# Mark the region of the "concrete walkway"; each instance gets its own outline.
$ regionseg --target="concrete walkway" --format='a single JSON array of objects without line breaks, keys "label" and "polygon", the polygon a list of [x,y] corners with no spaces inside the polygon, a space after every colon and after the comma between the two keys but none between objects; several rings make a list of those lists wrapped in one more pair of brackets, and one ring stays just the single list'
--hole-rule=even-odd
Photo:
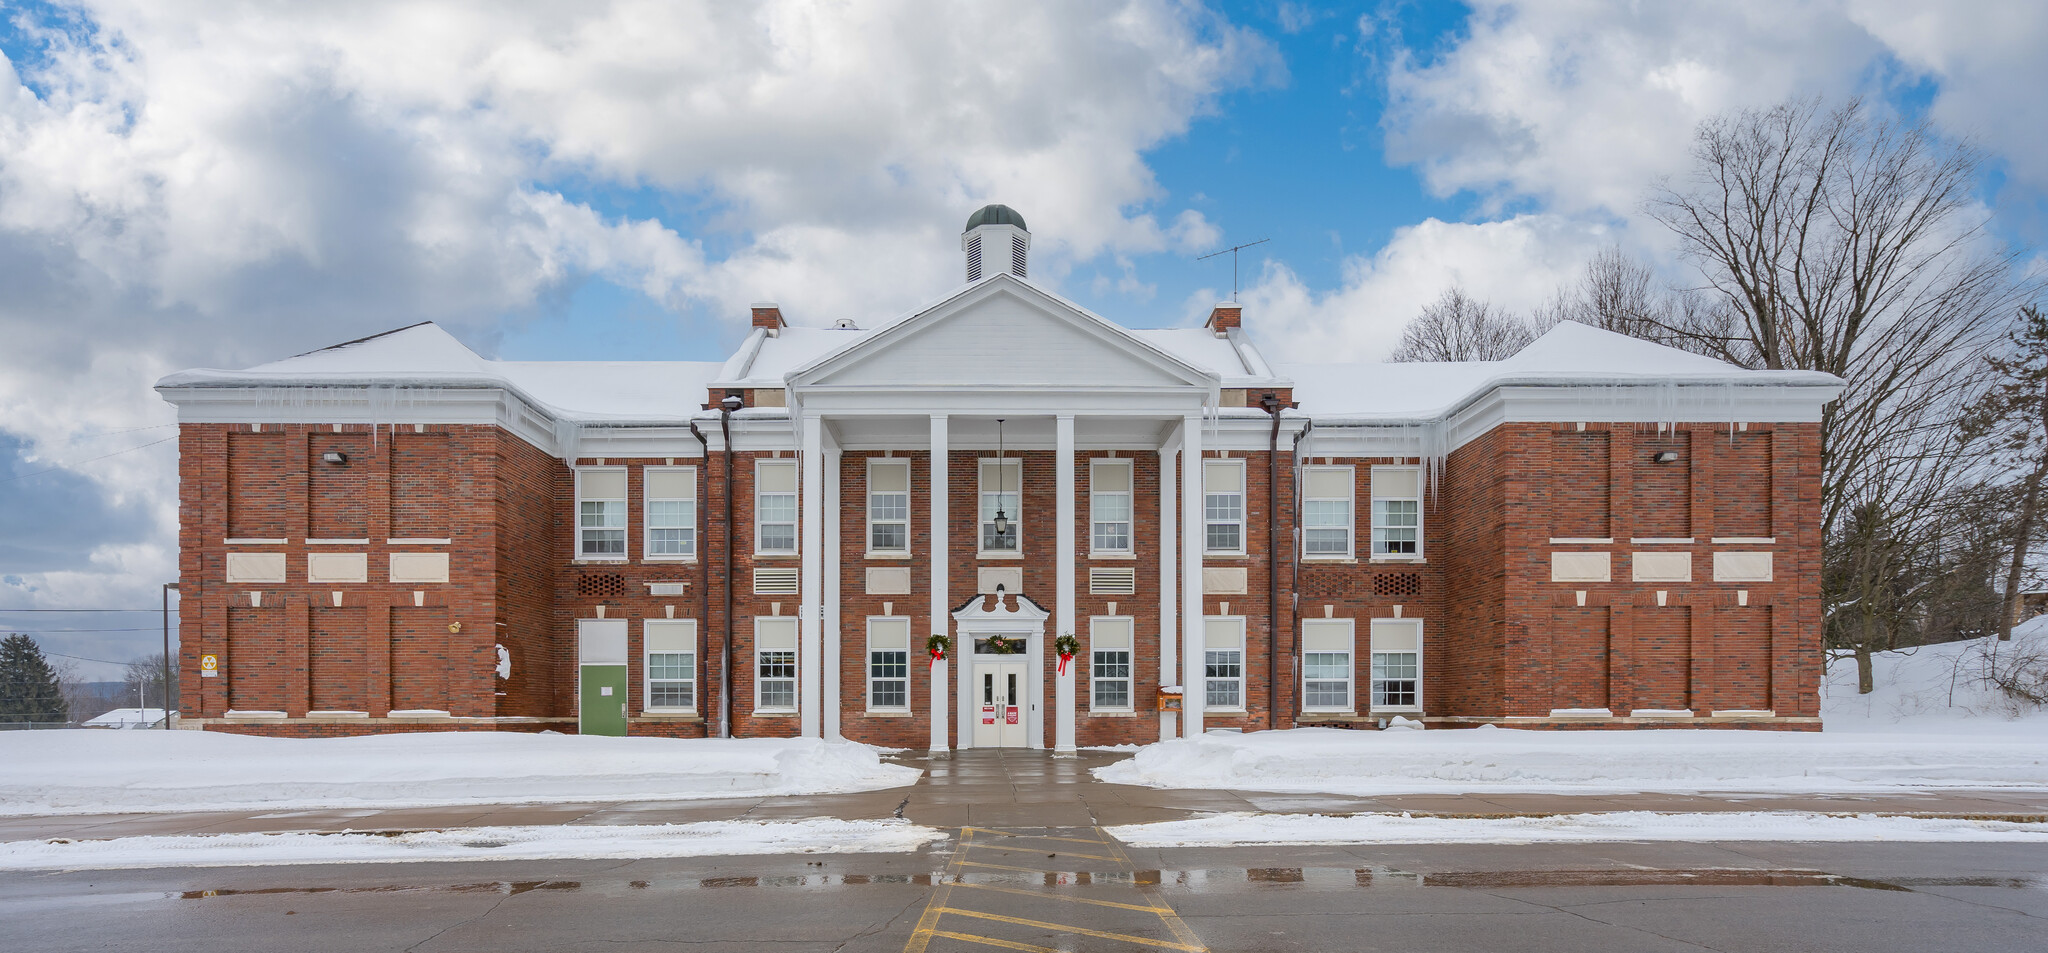
[{"label": "concrete walkway", "polygon": [[1168,790],[1100,782],[1089,770],[1129,756],[1113,752],[1084,752],[1077,758],[1055,758],[1044,752],[975,750],[935,759],[913,754],[891,759],[926,771],[914,786],[855,794],[701,800],[505,804],[438,807],[55,815],[0,817],[0,841],[259,832],[408,831],[480,826],[665,824],[703,821],[787,819],[826,816],[854,819],[902,818],[936,828],[1084,828],[1172,820],[1207,812],[1325,813],[1409,812],[1421,815],[1502,817],[1599,812],[1810,811],[2048,821],[2048,791],[1968,791],[1879,795],[1603,794],[1398,795],[1354,797],[1215,790]]}]

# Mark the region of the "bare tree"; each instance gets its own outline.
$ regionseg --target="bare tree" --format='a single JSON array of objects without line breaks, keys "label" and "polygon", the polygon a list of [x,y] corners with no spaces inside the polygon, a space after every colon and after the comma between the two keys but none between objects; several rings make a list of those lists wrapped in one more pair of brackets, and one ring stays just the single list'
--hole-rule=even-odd
[{"label": "bare tree", "polygon": [[1404,328],[1401,344],[1389,359],[1396,362],[1447,362],[1504,360],[1535,339],[1536,333],[1528,322],[1487,302],[1470,297],[1458,285],[1451,285]]},{"label": "bare tree", "polygon": [[1566,320],[1638,338],[1669,343],[1679,343],[1666,328],[1678,323],[1682,301],[1658,281],[1652,267],[1611,245],[1587,261],[1576,284],[1560,288],[1550,304],[1538,310],[1535,322],[1542,330]]},{"label": "bare tree", "polygon": [[1899,592],[1901,580],[1884,575],[1909,570],[1915,562],[1891,554],[1921,550],[1923,537],[1941,532],[1942,506],[1967,471],[1960,413],[1984,388],[1986,348],[2025,294],[2014,278],[2014,253],[1990,247],[1972,196],[1981,176],[1981,155],[1972,147],[1938,138],[1925,124],[1873,118],[1858,101],[1827,111],[1815,100],[1745,111],[1705,122],[1696,133],[1691,176],[1655,190],[1648,212],[1673,230],[1703,279],[1701,306],[1659,323],[1691,348],[1746,367],[1827,371],[1848,383],[1842,397],[1824,409],[1821,430],[1823,528],[1829,544],[1826,600],[1831,643],[1852,653],[1867,678],[1871,647],[1888,643],[1900,614],[1873,594]]},{"label": "bare tree", "polygon": [[163,653],[154,653],[129,662],[124,673],[124,695],[130,699],[143,699],[142,708],[162,707],[167,709],[174,708],[175,704],[165,704],[166,698],[175,699],[178,686],[177,672],[174,665],[170,669],[171,682],[167,693],[164,684],[166,670]]},{"label": "bare tree", "polygon": [[1984,438],[1986,452],[1997,456],[1995,468],[2020,476],[2013,489],[2013,525],[2009,538],[2005,569],[2003,613],[1998,626],[1998,639],[2008,642],[2020,612],[2028,556],[2039,533],[2042,489],[2048,481],[2048,317],[2037,307],[2030,305],[2020,310],[2020,319],[2010,334],[2007,352],[1987,358],[1996,380],[1965,421],[1965,435]]}]

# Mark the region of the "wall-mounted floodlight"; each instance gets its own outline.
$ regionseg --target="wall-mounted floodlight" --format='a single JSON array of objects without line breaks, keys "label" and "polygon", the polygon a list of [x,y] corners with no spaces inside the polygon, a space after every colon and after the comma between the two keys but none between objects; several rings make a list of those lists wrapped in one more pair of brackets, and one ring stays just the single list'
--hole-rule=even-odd
[{"label": "wall-mounted floodlight", "polygon": [[338,451],[327,451],[322,454],[322,461],[331,465],[346,465],[349,459],[346,453]]},{"label": "wall-mounted floodlight", "polygon": [[1676,451],[1671,451],[1667,450],[1656,453],[1653,458],[1655,463],[1666,464],[1677,462],[1680,454]]}]

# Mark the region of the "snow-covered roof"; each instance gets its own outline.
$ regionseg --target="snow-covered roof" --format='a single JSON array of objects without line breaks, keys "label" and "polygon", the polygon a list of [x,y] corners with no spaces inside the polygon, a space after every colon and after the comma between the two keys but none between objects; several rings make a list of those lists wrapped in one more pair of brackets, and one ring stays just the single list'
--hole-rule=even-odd
[{"label": "snow-covered roof", "polygon": [[83,726],[99,728],[143,727],[161,724],[165,717],[165,711],[161,708],[121,708],[111,710],[84,722]]},{"label": "snow-covered roof", "polygon": [[197,369],[171,374],[158,382],[158,387],[259,386],[339,386],[350,385],[506,387],[563,420],[652,421],[686,419],[700,411],[708,384],[722,366],[714,362],[646,361],[501,361],[482,358],[433,322],[422,323],[242,370]]},{"label": "snow-covered roof", "polygon": [[1490,362],[1316,363],[1281,363],[1274,369],[1295,381],[1295,398],[1314,416],[1414,419],[1438,418],[1494,388],[1512,385],[1551,386],[1707,385],[1840,387],[1840,379],[1820,372],[1751,370],[1669,347],[1569,321],[1562,322],[1507,360]]}]

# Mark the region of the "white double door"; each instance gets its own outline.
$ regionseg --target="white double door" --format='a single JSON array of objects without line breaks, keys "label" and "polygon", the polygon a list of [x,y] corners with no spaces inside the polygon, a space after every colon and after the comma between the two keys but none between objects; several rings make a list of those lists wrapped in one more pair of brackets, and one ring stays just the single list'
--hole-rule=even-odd
[{"label": "white double door", "polygon": [[974,664],[971,686],[975,703],[970,709],[973,717],[973,746],[977,748],[992,747],[1026,747],[1028,720],[1031,714],[1027,691],[1027,664],[1020,660],[987,661],[977,660]]}]

